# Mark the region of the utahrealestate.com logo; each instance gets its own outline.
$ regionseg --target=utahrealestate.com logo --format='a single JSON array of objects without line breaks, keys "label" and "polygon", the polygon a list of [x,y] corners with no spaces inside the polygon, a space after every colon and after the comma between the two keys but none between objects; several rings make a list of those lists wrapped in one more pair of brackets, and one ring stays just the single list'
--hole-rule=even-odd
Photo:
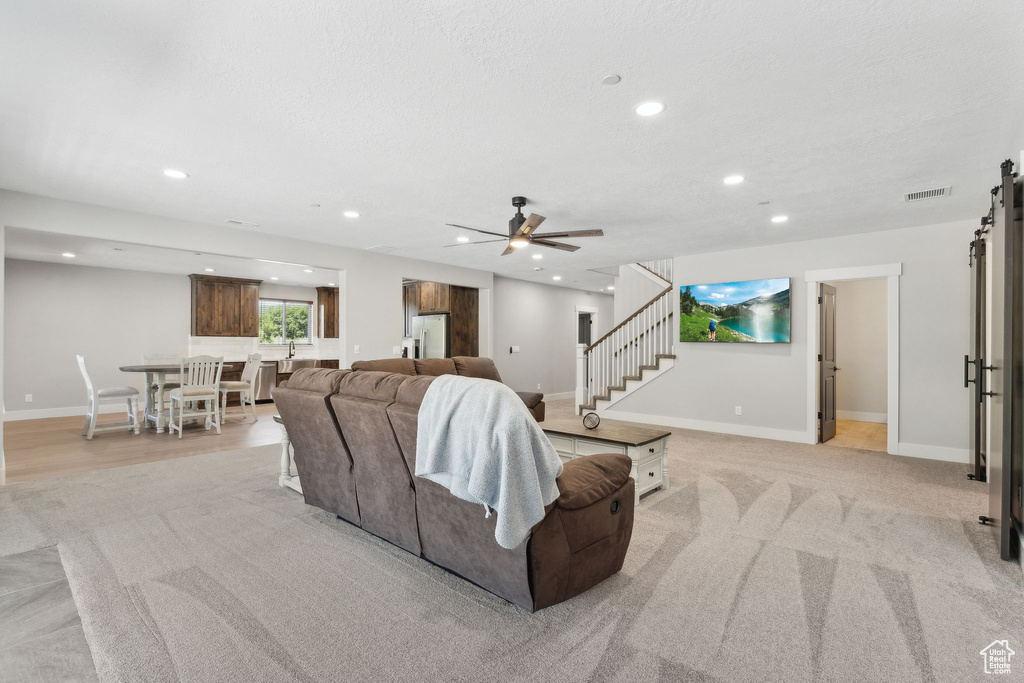
[{"label": "utahrealestate.com logo", "polygon": [[1010,660],[1015,653],[1009,646],[1008,640],[1004,639],[995,641],[979,652],[984,660],[984,672],[987,674],[1009,674],[1011,671],[1011,664]]}]

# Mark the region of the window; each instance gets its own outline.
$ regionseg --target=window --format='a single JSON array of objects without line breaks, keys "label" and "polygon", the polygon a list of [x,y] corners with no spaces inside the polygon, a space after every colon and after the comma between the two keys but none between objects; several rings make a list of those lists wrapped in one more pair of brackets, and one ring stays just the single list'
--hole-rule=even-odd
[{"label": "window", "polygon": [[296,344],[312,344],[313,324],[313,302],[266,299],[259,299],[259,343],[264,345],[285,344],[292,342]]}]

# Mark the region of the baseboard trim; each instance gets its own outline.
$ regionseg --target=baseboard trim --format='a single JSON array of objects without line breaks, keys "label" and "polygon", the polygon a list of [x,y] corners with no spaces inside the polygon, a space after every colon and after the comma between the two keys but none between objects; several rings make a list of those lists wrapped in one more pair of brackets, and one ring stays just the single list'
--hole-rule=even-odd
[{"label": "baseboard trim", "polygon": [[836,415],[838,419],[877,423],[887,423],[888,419],[888,413],[878,413],[851,411],[837,410]]},{"label": "baseboard trim", "polygon": [[611,419],[663,426],[734,435],[798,443],[814,443],[805,431],[787,430],[747,425],[715,422],[665,416],[660,416],[609,410],[598,410],[599,415]]},{"label": "baseboard trim", "polygon": [[[14,411],[3,411],[3,422],[63,417],[86,416],[87,406],[77,406],[75,407],[68,407]],[[126,407],[114,404],[99,405],[99,410],[101,414],[124,413]]]},{"label": "baseboard trim", "polygon": [[572,391],[567,391],[569,392],[565,392],[546,394],[545,393],[544,400],[547,401],[570,399],[574,398],[576,392]]},{"label": "baseboard trim", "polygon": [[969,461],[969,453],[968,449],[960,448],[953,448],[937,446],[899,442],[898,445],[898,455],[903,456],[967,464]]}]

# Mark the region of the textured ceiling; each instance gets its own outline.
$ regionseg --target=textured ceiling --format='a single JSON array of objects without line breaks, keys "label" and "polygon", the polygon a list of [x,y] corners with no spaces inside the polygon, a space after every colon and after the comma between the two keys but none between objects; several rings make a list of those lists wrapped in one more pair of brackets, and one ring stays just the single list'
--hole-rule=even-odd
[{"label": "textured ceiling", "polygon": [[[342,3],[251,0],[157,3],[117,0],[69,2],[37,1],[0,4],[0,156],[0,187],[220,225],[228,218],[258,223],[256,230],[357,247],[385,244],[401,247],[400,255],[461,265],[532,279],[648,258],[980,217],[1024,114],[1024,4],[1018,0],[807,1],[699,0],[691,2],[537,1]],[[500,259],[501,244],[446,248],[458,234],[447,222],[505,231],[514,194],[525,195],[551,230],[603,228],[608,237],[582,240],[575,255],[544,249],[543,272],[525,252]],[[952,185],[950,198],[905,205],[904,191]],[[667,103],[666,113],[646,120],[632,113],[635,104],[654,99]],[[185,170],[191,178],[173,182],[160,173],[165,167]],[[727,188],[721,178],[741,172],[748,182]],[[600,84],[610,72],[623,76],[616,87]],[[768,222],[778,212],[792,217],[781,227]],[[354,221],[340,216],[348,208],[363,214]]]}]

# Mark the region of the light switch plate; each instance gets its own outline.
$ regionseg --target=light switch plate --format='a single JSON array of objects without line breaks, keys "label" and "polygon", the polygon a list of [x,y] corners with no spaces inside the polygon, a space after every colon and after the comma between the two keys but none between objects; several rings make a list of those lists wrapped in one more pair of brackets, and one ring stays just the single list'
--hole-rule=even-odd
[{"label": "light switch plate", "polygon": [[31,394],[25,394],[25,399],[24,399],[26,403],[30,403],[33,402],[33,395]]},{"label": "light switch plate", "polygon": [[360,353],[360,346],[358,345],[354,345],[354,353],[356,354]]},{"label": "light switch plate", "polygon": [[512,345],[510,349],[510,353],[519,353],[520,351],[520,346],[516,345]]},{"label": "light switch plate", "polygon": [[740,406],[735,406],[735,415],[739,416],[742,415],[742,407]]}]

